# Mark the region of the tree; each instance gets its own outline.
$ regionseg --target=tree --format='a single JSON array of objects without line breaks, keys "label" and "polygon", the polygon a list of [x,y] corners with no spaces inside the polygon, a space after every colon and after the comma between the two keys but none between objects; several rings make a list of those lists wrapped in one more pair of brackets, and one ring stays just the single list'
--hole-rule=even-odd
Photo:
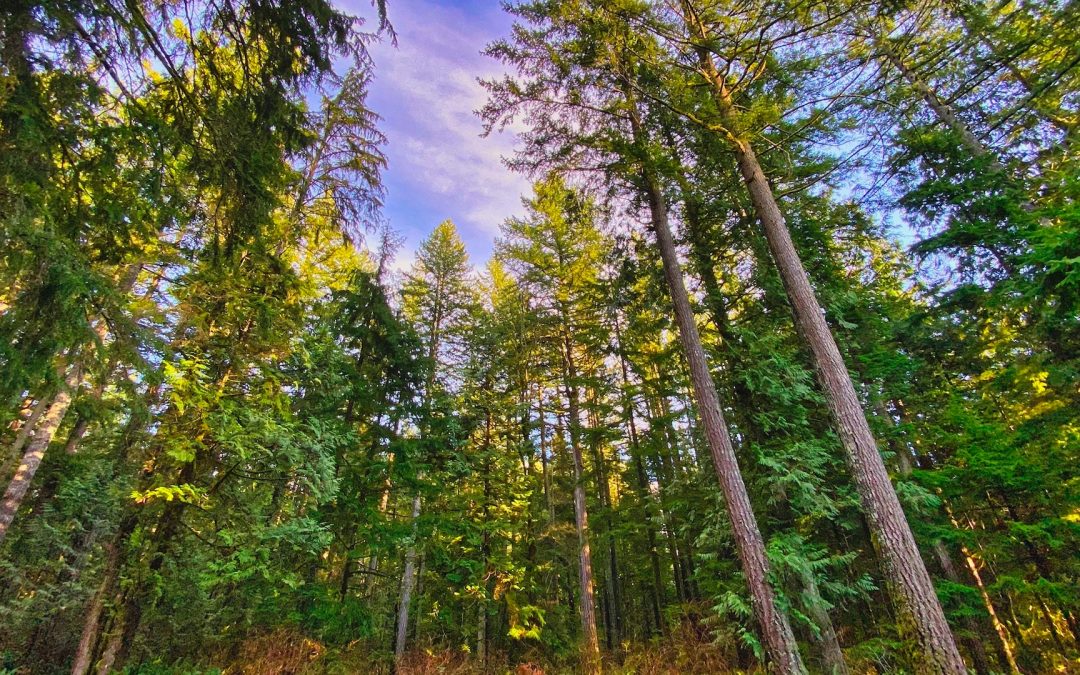
[{"label": "tree", "polygon": [[535,301],[534,312],[545,312],[550,323],[548,336],[561,362],[561,376],[566,405],[567,424],[573,465],[573,498],[578,560],[583,670],[589,673],[599,672],[600,658],[596,624],[591,539],[585,489],[584,438],[581,393],[583,382],[581,362],[596,345],[583,331],[592,323],[596,308],[591,299],[600,257],[600,237],[593,224],[594,208],[587,198],[567,187],[556,176],[536,185],[534,198],[526,202],[529,214],[523,219],[511,219],[505,223],[499,256],[519,270],[522,279]]}]

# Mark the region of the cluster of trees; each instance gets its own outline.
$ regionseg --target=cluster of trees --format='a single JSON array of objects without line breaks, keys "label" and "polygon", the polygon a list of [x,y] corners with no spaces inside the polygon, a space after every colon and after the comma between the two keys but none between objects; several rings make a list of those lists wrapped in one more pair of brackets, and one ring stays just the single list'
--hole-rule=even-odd
[{"label": "cluster of trees", "polygon": [[[537,179],[522,217],[506,219],[490,263],[477,270],[449,220],[435,227],[400,280],[387,269],[401,241],[379,223],[383,137],[364,97],[372,70],[364,45],[393,33],[380,3],[374,32],[325,2],[86,2],[8,3],[0,14],[0,412],[4,490],[0,514],[0,669],[31,672],[150,672],[232,666],[241,672],[500,670],[525,661],[548,670],[655,672],[1052,672],[1080,660],[1080,506],[1075,470],[1080,442],[1080,170],[1075,149],[1080,72],[1075,3],[899,2],[802,3],[791,0],[538,0],[509,7],[519,21],[510,37],[487,48],[514,74],[489,83],[488,128],[522,122],[522,151],[510,164]],[[893,242],[897,231],[914,241],[908,252]]]}]

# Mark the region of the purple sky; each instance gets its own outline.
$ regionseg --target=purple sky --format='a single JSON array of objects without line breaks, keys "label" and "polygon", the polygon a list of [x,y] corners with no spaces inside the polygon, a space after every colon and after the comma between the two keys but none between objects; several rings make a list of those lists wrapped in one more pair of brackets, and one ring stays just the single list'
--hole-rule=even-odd
[{"label": "purple sky", "polygon": [[[484,104],[487,95],[475,79],[503,73],[501,64],[479,53],[487,43],[508,34],[512,19],[502,11],[497,0],[387,0],[390,17],[398,36],[398,47],[383,42],[371,48],[376,68],[368,103],[384,118],[381,127],[388,138],[389,171],[384,176],[388,192],[384,212],[392,227],[407,237],[396,266],[407,266],[417,245],[438,222],[450,217],[458,227],[475,265],[483,264],[489,256],[498,227],[507,216],[521,213],[520,196],[529,190],[527,180],[506,170],[499,158],[512,153],[514,139],[509,132],[481,139],[482,125],[473,112]],[[367,0],[344,0],[347,11],[369,17],[372,11]]]}]

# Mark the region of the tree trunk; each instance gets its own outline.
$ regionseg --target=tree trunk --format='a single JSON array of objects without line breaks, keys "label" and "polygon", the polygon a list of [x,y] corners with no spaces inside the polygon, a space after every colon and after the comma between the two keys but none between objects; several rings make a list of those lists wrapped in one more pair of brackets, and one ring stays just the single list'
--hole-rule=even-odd
[{"label": "tree trunk", "polygon": [[[1000,641],[1002,651],[1010,671],[1015,675],[1020,675],[1020,670],[1016,661],[1009,638],[1007,630],[998,617],[996,610],[983,582],[976,562],[971,553],[966,546],[961,546],[961,551],[969,571],[979,591],[985,607]],[[951,557],[943,542],[939,540],[934,542],[934,552],[947,578],[954,583],[962,583]],[[989,668],[986,663],[985,651],[976,638],[970,648],[977,673],[989,673]],[[954,520],[954,526],[958,527],[958,523]]]},{"label": "tree trunk", "polygon": [[[622,641],[621,609],[622,603],[617,548],[614,532],[615,527],[611,512],[613,502],[603,449],[600,440],[590,444],[594,463],[596,467],[596,477],[601,504],[605,511],[606,539],[608,558],[608,582],[604,588],[606,648],[613,651]],[[602,424],[594,412],[589,412],[590,425],[595,428]]]},{"label": "tree trunk", "polygon": [[19,429],[10,449],[8,458],[5,458],[5,467],[9,466],[6,461],[17,459],[21,451],[26,442],[36,427],[37,423],[43,414],[49,407],[51,400],[49,397],[41,397],[33,407],[29,416]]},{"label": "tree trunk", "polygon": [[812,620],[819,630],[813,637],[821,651],[824,670],[827,675],[846,675],[850,672],[847,666],[832,622],[819,591],[812,573],[804,570],[800,577],[804,604]]},{"label": "tree trunk", "polygon": [[[137,523],[137,519],[133,513],[128,513],[121,522],[117,531],[106,545],[106,560],[102,575],[102,580],[85,613],[83,628],[71,671],[72,675],[87,675],[92,668],[95,650],[101,637],[106,600],[115,593],[118,586],[123,550]],[[110,659],[116,657],[114,648]]]},{"label": "tree trunk", "polygon": [[[914,470],[913,459],[915,455],[906,443],[891,439],[888,444],[894,455],[900,476],[909,478]],[[966,645],[976,671],[977,675],[987,675],[990,671],[984,646],[977,636],[961,639]],[[939,538],[932,543],[933,551],[946,578],[957,584],[962,583],[947,548]],[[895,421],[883,402],[879,399],[875,404],[875,414],[892,425]],[[976,636],[980,634],[978,623],[973,617],[966,617],[965,627]],[[902,420],[904,416],[902,404],[894,402]],[[991,604],[987,608],[991,616],[995,613]],[[959,529],[959,524],[952,518],[953,526]],[[949,507],[945,503],[945,511],[951,513]],[[990,600],[988,594],[983,601]],[[923,457],[924,461],[930,461]]]},{"label": "tree trunk", "polygon": [[[767,180],[749,143],[740,139],[733,141],[740,171],[743,175],[794,312],[799,331],[810,346],[819,378],[838,430],[883,567],[893,600],[899,610],[902,628],[917,639],[922,654],[920,662],[926,672],[964,674],[966,670],[932,583],[883,462],[841,355],[815,296]],[[735,115],[730,99],[722,93],[718,97],[725,123],[730,127]]]},{"label": "tree trunk", "polygon": [[1003,167],[997,158],[991,156],[989,150],[956,114],[948,104],[940,99],[937,95],[910,67],[896,51],[881,37],[875,35],[875,42],[886,58],[901,74],[916,93],[920,95],[940,121],[959,137],[964,148],[976,158],[987,158],[991,169],[995,172],[1003,172]]},{"label": "tree trunk", "polygon": [[746,181],[793,308],[801,332],[810,345],[820,380],[848,457],[851,469],[891,591],[907,629],[914,634],[924,655],[922,663],[927,672],[962,673],[966,670],[907,521],[869,428],[849,374],[814,294],[773,195],[749,143],[741,140],[737,146],[739,167]]},{"label": "tree trunk", "polygon": [[407,548],[401,586],[401,592],[399,601],[396,638],[395,643],[395,667],[399,667],[405,651],[408,631],[410,606],[416,579],[416,570],[417,546],[415,541],[417,534],[417,520],[420,514],[421,506],[421,499],[419,493],[414,497],[412,509],[413,531],[413,540]]},{"label": "tree trunk", "polygon": [[647,167],[643,173],[654,231],[657,238],[665,276],[674,308],[680,337],[688,362],[699,414],[725,500],[742,569],[748,583],[754,614],[762,634],[768,655],[780,673],[806,673],[787,617],[776,605],[775,595],[768,581],[769,567],[764,544],[737,462],[689,301],[668,220],[666,205],[658,183]]},{"label": "tree trunk", "polygon": [[26,451],[18,468],[7,488],[0,504],[0,544],[4,540],[46,452],[56,432],[60,426],[74,397],[75,390],[80,383],[82,368],[77,364],[69,367],[63,385],[53,398],[42,418],[34,431]]},{"label": "tree trunk", "polygon": [[599,648],[595,614],[595,599],[592,563],[589,539],[588,518],[583,479],[584,470],[581,443],[579,396],[577,385],[577,374],[572,341],[569,335],[564,333],[563,350],[569,418],[568,423],[574,471],[574,488],[573,493],[575,517],[575,527],[578,538],[580,602],[580,616],[583,634],[582,647],[582,672],[586,675],[601,673]]},{"label": "tree trunk", "polygon": [[[898,611],[901,631],[915,637],[921,653],[917,660],[923,672],[965,674],[966,668],[887,472],[850,377],[794,245],[783,216],[750,143],[736,132],[741,127],[731,94],[708,49],[700,42],[696,48],[701,73],[707,82],[750,197],[794,313],[797,328],[810,347],[819,380],[837,427],[871,532],[873,544],[879,555],[889,590]],[[696,40],[707,40],[709,35],[690,7],[684,5],[689,29]]]},{"label": "tree trunk", "polygon": [[652,575],[652,579],[649,590],[649,602],[656,633],[663,633],[663,626],[660,610],[661,602],[660,594],[663,587],[655,533],[653,530],[651,508],[652,499],[636,426],[633,396],[629,390],[630,384],[626,355],[623,345],[617,310],[614,317],[615,336],[621,376],[624,413],[628,423],[631,459],[634,465],[639,497],[642,504],[642,512]]},{"label": "tree trunk", "polygon": [[555,512],[553,500],[551,478],[548,457],[547,425],[545,416],[542,385],[537,386],[538,423],[540,435],[540,453],[544,495],[549,525],[554,522]]},{"label": "tree trunk", "polygon": [[993,29],[988,29],[989,20],[984,11],[983,7],[974,2],[961,1],[945,3],[950,13],[960,21],[969,37],[974,37],[986,50],[994,63],[1005,68],[1016,82],[1021,85],[1034,112],[1068,136],[1077,128],[1075,121],[1069,120],[1061,109],[1039,100],[1039,96],[1045,92],[1030,75],[1023,72],[1017,64],[1018,53],[1002,53],[1001,44],[992,37]]}]

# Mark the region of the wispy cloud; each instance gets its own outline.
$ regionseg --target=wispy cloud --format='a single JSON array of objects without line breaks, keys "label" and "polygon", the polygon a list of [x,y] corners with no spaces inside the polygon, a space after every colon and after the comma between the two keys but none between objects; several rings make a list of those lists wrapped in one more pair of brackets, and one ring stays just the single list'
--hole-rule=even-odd
[{"label": "wispy cloud", "polygon": [[486,93],[476,78],[502,75],[502,65],[479,53],[487,43],[507,33],[510,23],[495,2],[453,4],[431,0],[395,0],[390,5],[391,19],[398,34],[399,47],[381,43],[372,49],[376,70],[370,101],[384,119],[382,127],[389,140],[387,151],[390,163],[386,212],[393,226],[408,236],[407,247],[414,247],[441,218],[455,220],[477,264],[487,257],[500,223],[507,217],[521,213],[520,197],[529,190],[528,181],[508,171],[500,159],[513,153],[514,137],[508,132],[481,139],[482,125],[474,113],[486,101]]}]

